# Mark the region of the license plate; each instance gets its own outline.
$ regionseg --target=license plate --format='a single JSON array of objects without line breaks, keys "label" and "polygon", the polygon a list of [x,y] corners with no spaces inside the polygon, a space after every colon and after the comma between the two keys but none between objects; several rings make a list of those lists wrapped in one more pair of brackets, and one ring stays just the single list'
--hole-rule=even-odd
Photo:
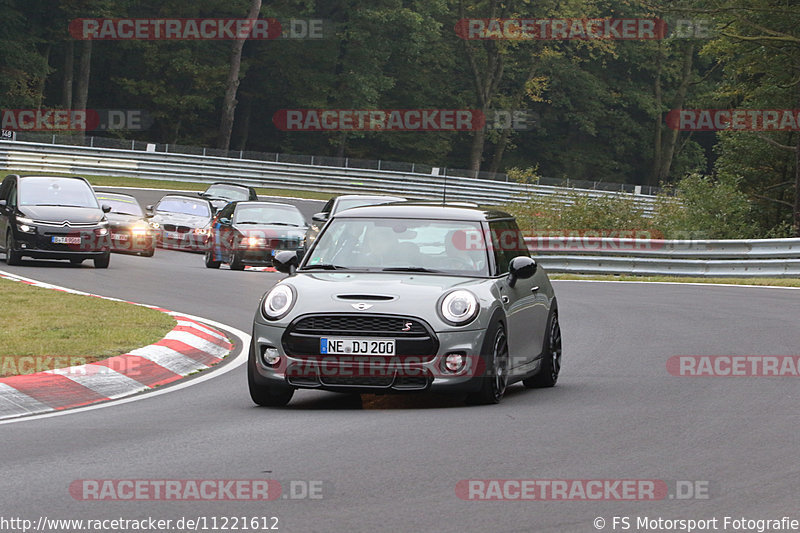
[{"label": "license plate", "polygon": [[59,244],[81,244],[81,237],[66,237],[52,236],[52,243]]},{"label": "license plate", "polygon": [[320,353],[324,355],[383,355],[388,356],[395,355],[395,339],[377,338],[362,338],[330,337],[330,338],[320,338]]},{"label": "license plate", "polygon": [[127,241],[129,238],[129,236],[125,234],[113,234],[112,237],[115,240],[123,241]]},{"label": "license plate", "polygon": [[180,233],[178,232],[166,232],[166,238],[169,239],[180,240],[182,237]]}]

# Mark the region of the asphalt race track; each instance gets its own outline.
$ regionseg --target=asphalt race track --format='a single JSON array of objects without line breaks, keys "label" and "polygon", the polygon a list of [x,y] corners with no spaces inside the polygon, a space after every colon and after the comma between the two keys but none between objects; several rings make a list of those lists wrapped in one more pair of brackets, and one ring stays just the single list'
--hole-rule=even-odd
[{"label": "asphalt race track", "polygon": [[[596,531],[594,519],[602,517],[611,532],[613,517],[635,517],[705,519],[717,517],[776,518],[800,515],[800,442],[797,377],[693,378],[670,376],[665,365],[672,355],[797,355],[800,350],[800,290],[656,284],[562,282],[556,282],[564,340],[564,367],[556,388],[529,391],[516,384],[498,406],[465,407],[455,398],[428,395],[414,396],[358,397],[300,390],[286,409],[256,408],[248,396],[244,366],[197,385],[118,406],[0,425],[3,478],[0,506],[6,513],[35,521],[40,517],[87,519],[121,518],[278,517],[278,531],[422,531],[461,532]],[[214,320],[248,332],[260,295],[283,275],[278,273],[205,269],[201,254],[159,250],[152,259],[115,254],[108,270],[26,260],[22,267],[0,267],[15,274],[73,288],[160,306]],[[322,499],[280,499],[270,502],[78,501],[69,494],[70,483],[84,479],[249,479],[276,479],[286,488],[291,481],[322,481]],[[470,479],[651,479],[708,483],[708,498],[634,501],[463,501],[456,496],[456,483]],[[308,218],[316,204],[308,203],[303,210]]]}]

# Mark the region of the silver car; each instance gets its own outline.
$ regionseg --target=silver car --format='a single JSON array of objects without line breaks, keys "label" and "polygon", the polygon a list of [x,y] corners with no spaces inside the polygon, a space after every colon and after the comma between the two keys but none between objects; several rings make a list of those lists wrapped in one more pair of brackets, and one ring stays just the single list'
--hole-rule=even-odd
[{"label": "silver car", "polygon": [[293,251],[279,252],[274,259],[277,270],[291,274],[274,286],[263,296],[255,316],[248,368],[249,391],[256,405],[285,406],[298,388],[363,393],[426,391],[465,393],[469,404],[498,404],[510,383],[521,381],[527,387],[550,387],[556,384],[561,366],[561,338],[555,294],[545,271],[532,258],[513,217],[503,212],[476,208],[399,203],[350,209],[334,215],[301,261]]}]

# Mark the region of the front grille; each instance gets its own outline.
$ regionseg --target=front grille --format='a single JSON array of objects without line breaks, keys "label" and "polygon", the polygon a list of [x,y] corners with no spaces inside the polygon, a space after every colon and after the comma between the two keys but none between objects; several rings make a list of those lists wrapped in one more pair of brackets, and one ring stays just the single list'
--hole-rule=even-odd
[{"label": "front grille", "polygon": [[[282,340],[285,354],[299,358],[320,358],[320,339],[324,337],[338,336],[345,337],[377,337],[392,338],[396,340],[395,351],[397,357],[413,356],[418,362],[427,362],[433,359],[438,349],[438,340],[429,325],[418,319],[394,315],[372,315],[344,313],[340,314],[322,314],[301,316],[287,327]],[[326,355],[324,357],[337,357]]]},{"label": "front grille", "polygon": [[374,336],[381,334],[392,334],[411,335],[426,334],[428,331],[422,323],[416,320],[402,317],[372,315],[368,316],[362,315],[315,315],[300,319],[294,326],[294,330],[300,333],[325,334],[331,335],[336,334],[355,334],[368,333]]},{"label": "front grille", "polygon": [[193,229],[187,226],[171,224],[163,224],[164,230],[172,232],[187,233]]},{"label": "front grille", "polygon": [[99,223],[97,222],[80,223],[63,221],[59,222],[37,220],[33,220],[35,224],[53,227],[68,228],[90,228],[97,227]]},{"label": "front grille", "polygon": [[366,387],[374,387],[387,388],[391,386],[394,379],[391,375],[387,377],[320,377],[321,385],[328,386]]},{"label": "front grille", "polygon": [[295,249],[301,247],[301,241],[298,239],[267,239],[267,247],[270,249],[282,250],[283,249]]}]

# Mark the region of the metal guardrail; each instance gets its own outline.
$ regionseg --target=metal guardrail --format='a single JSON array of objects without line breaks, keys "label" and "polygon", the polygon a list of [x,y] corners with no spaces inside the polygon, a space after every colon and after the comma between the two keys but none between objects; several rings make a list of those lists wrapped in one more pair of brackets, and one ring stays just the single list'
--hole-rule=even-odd
[{"label": "metal guardrail", "polygon": [[788,239],[724,240],[647,240],[602,238],[572,239],[561,237],[534,237],[525,240],[537,260],[548,271],[556,273],[599,274],[662,275],[705,277],[800,277],[800,238]]},{"label": "metal guardrail", "polygon": [[657,197],[618,192],[514,183],[471,178],[379,170],[318,166],[187,154],[64,145],[17,142],[0,142],[0,168],[24,172],[55,172],[103,175],[206,183],[225,180],[263,188],[283,188],[333,193],[348,193],[369,192],[401,195],[412,198],[438,200],[444,197],[452,201],[467,201],[490,205],[512,202],[531,195],[547,195],[560,202],[569,202],[568,194],[573,190],[591,197],[624,196],[632,198],[641,206],[645,214],[651,214]]}]

